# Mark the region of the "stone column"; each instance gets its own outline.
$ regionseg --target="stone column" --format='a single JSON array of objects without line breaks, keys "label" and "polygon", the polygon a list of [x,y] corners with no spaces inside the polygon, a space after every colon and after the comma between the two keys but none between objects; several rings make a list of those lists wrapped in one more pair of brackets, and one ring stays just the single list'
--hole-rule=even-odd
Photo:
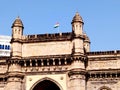
[{"label": "stone column", "polygon": [[8,71],[7,80],[7,84],[5,88],[5,90],[22,90],[22,81],[24,76],[22,72],[21,71],[21,65],[20,67],[19,63],[13,62],[11,64],[10,62],[8,69],[9,67]]},{"label": "stone column", "polygon": [[85,79],[85,75],[80,73],[82,73],[83,72],[76,71],[72,72],[74,71],[70,72],[73,74],[71,75],[70,76],[70,90],[86,90],[86,86],[85,83],[86,85]]},{"label": "stone column", "polygon": [[74,59],[74,60],[71,65],[69,73],[68,72],[70,83],[70,90],[86,90],[86,75],[85,77],[86,73],[85,72],[84,61],[82,61],[79,59]]}]

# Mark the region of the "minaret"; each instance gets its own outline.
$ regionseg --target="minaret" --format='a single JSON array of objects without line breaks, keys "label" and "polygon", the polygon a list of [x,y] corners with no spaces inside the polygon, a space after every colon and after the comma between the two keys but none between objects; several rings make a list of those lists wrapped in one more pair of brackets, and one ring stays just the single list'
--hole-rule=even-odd
[{"label": "minaret", "polygon": [[23,72],[22,74],[22,70],[19,59],[23,56],[21,55],[22,51],[22,41],[21,43],[23,32],[23,27],[24,29],[22,22],[19,17],[17,18],[16,19],[12,25],[12,37],[11,44],[12,48],[11,53],[11,59],[8,60],[8,68],[7,79],[7,83],[5,89],[6,90],[22,90],[22,85],[23,81],[22,81],[24,77]]},{"label": "minaret", "polygon": [[70,90],[86,90],[85,87],[86,87],[86,83],[85,80],[86,82],[85,78],[86,80],[85,76],[86,72],[85,74],[85,61],[86,59],[84,51],[84,44],[83,29],[83,25],[84,23],[81,16],[80,16],[78,12],[77,12],[73,18],[71,25],[72,23],[72,32],[73,36],[72,40],[73,44],[72,61],[70,68],[70,72],[68,74],[70,78]]},{"label": "minaret", "polygon": [[11,56],[12,54],[12,58],[21,58],[22,49],[21,38],[22,40],[23,31],[24,27],[22,22],[20,18],[18,16],[12,25],[11,29],[12,27],[12,40],[11,41],[12,49],[11,52],[12,50]]}]

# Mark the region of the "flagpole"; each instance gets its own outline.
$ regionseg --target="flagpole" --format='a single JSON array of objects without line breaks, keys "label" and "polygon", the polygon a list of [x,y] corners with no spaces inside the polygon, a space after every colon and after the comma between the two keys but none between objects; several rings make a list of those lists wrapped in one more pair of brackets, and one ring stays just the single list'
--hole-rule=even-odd
[{"label": "flagpole", "polygon": [[59,29],[59,25],[58,28],[58,33],[60,33]]},{"label": "flagpole", "polygon": [[58,33],[60,33],[59,28],[59,23],[57,22],[54,26],[54,28],[57,28]]}]

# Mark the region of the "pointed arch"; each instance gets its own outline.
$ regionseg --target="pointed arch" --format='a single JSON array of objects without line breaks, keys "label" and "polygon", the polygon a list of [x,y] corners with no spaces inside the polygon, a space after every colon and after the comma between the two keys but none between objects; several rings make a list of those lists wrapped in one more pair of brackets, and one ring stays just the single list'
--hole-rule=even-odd
[{"label": "pointed arch", "polygon": [[112,89],[106,86],[102,86],[102,88],[101,86],[99,90],[112,90]]},{"label": "pointed arch", "polygon": [[56,85],[57,88],[58,86],[59,90],[63,90],[62,86],[56,81],[50,78],[46,77],[44,78],[43,78],[39,80],[35,83],[34,83],[30,89],[30,90],[34,90],[34,89],[38,84],[43,83],[48,81],[49,82],[54,83],[52,84]]}]

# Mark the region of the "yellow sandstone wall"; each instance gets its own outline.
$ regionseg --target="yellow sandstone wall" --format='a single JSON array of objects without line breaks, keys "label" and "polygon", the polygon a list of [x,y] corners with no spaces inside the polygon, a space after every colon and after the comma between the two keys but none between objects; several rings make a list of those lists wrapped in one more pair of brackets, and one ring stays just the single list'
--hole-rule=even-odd
[{"label": "yellow sandstone wall", "polygon": [[70,41],[63,41],[65,42],[58,41],[60,42],[56,41],[58,42],[48,42],[34,43],[24,43],[22,46],[22,57],[37,56],[52,55],[58,55],[67,54],[71,54],[72,50],[72,42]]}]

